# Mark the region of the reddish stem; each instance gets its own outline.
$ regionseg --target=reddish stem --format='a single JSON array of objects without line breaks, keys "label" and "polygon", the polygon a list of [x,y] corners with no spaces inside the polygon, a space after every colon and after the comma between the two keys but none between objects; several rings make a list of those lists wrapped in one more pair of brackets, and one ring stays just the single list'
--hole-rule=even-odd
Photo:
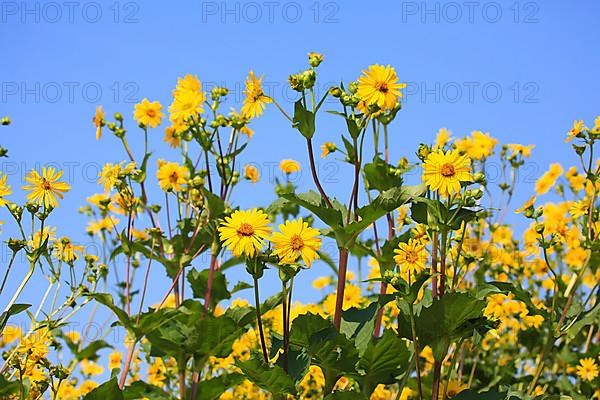
[{"label": "reddish stem", "polygon": [[334,317],[334,325],[338,331],[340,330],[345,288],[347,268],[348,258],[348,250],[344,248],[339,248],[339,268],[337,288],[336,295],[336,305]]}]

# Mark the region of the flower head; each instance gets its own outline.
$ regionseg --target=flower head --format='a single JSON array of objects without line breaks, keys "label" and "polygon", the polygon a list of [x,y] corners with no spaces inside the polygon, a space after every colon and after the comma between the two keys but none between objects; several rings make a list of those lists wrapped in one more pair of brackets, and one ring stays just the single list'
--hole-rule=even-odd
[{"label": "flower head", "polygon": [[565,142],[569,142],[579,135],[581,134],[584,129],[587,129],[584,124],[584,120],[575,120],[571,129],[568,133],[568,135],[565,141]]},{"label": "flower head", "polygon": [[287,175],[297,172],[301,170],[300,164],[296,161],[291,159],[285,159],[280,161],[279,166],[280,170]]},{"label": "flower head", "polygon": [[427,185],[431,190],[438,191],[440,195],[445,197],[460,192],[461,188],[461,182],[467,182],[473,179],[470,170],[471,161],[466,155],[461,155],[455,150],[444,152],[438,149],[438,151],[430,153],[424,163],[423,179]]},{"label": "flower head", "polygon": [[599,370],[597,364],[593,358],[582,358],[576,368],[576,373],[582,380],[591,381],[595,379],[599,374]]},{"label": "flower head", "polygon": [[264,240],[270,234],[271,230],[268,217],[262,210],[254,209],[242,211],[242,210],[235,211],[231,216],[225,218],[218,229],[221,241],[232,252],[235,257],[244,254],[249,257],[253,257],[258,252],[262,249]]},{"label": "flower head", "polygon": [[63,174],[63,171],[58,171],[51,167],[43,167],[41,175],[35,170],[33,170],[26,176],[25,180],[30,184],[22,187],[25,190],[30,192],[27,196],[27,200],[41,205],[43,204],[46,208],[51,207],[56,208],[58,204],[56,197],[63,199],[63,193],[69,191],[70,187],[67,183],[59,181]]},{"label": "flower head", "polygon": [[330,154],[336,151],[337,149],[336,144],[332,142],[326,142],[322,145],[321,146],[321,157],[324,158],[325,158]]},{"label": "flower head", "polygon": [[189,176],[189,170],[184,166],[182,166],[175,162],[166,162],[163,160],[159,160],[159,167],[157,172],[157,176],[161,189],[165,191],[174,191],[179,192],[181,189],[181,185],[185,184]]},{"label": "flower head", "polygon": [[12,192],[10,185],[7,184],[7,175],[2,174],[2,176],[0,176],[0,207],[1,207],[5,206],[8,202],[4,197],[9,195],[13,193]]},{"label": "flower head", "polygon": [[64,237],[54,242],[55,254],[56,258],[63,262],[70,263],[74,262],[78,257],[78,253],[81,253],[83,250],[83,246],[79,245],[75,245],[68,237]]},{"label": "flower head", "polygon": [[357,94],[367,106],[372,105],[376,105],[383,110],[390,110],[394,108],[398,102],[398,98],[403,96],[400,90],[406,87],[406,84],[398,83],[398,79],[394,68],[388,65],[386,66],[376,64],[369,66],[367,70],[362,71],[363,75],[358,80],[358,87]]},{"label": "flower head", "polygon": [[103,128],[105,121],[104,123],[105,112],[104,112],[102,107],[97,105],[96,109],[95,114],[93,118],[93,123],[96,128],[96,140],[100,140],[102,133],[102,126]]},{"label": "flower head", "polygon": [[241,113],[244,117],[251,118],[255,118],[261,115],[266,107],[266,104],[271,103],[272,99],[264,93],[262,86],[262,78],[257,78],[252,70],[250,71],[246,81],[244,93],[246,97],[245,98],[241,109]]},{"label": "flower head", "polygon": [[255,166],[251,165],[246,165],[243,170],[245,179],[249,180],[253,183],[257,183],[258,182],[260,178],[260,174],[258,170]]},{"label": "flower head", "polygon": [[289,221],[279,225],[280,232],[274,233],[271,239],[274,245],[275,253],[279,256],[281,264],[287,264],[294,263],[300,256],[306,266],[310,266],[314,260],[319,258],[317,251],[320,247],[321,243],[320,234],[319,230],[311,227],[301,219]]},{"label": "flower head", "polygon": [[402,274],[409,272],[414,276],[424,270],[427,259],[427,253],[424,245],[421,241],[414,239],[409,239],[408,243],[400,243],[398,248],[394,250],[395,255],[394,260],[400,268]]},{"label": "flower head", "polygon": [[162,119],[165,115],[162,112],[162,105],[157,101],[151,102],[145,97],[141,102],[135,105],[134,115],[134,119],[140,124],[142,124],[148,127],[154,128],[160,125]]}]

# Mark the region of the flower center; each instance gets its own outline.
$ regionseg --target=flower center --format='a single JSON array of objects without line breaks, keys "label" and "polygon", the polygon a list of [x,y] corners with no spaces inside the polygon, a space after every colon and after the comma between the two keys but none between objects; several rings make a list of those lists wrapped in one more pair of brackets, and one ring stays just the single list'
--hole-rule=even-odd
[{"label": "flower center", "polygon": [[304,246],[304,242],[302,238],[298,235],[296,234],[292,236],[290,240],[290,246],[292,250],[296,251],[301,250]]},{"label": "flower center", "polygon": [[179,178],[178,173],[175,171],[169,175],[169,179],[171,183],[177,183],[177,182]]},{"label": "flower center", "polygon": [[156,115],[156,111],[153,109],[148,109],[146,112],[147,116],[151,118],[154,118]]},{"label": "flower center", "polygon": [[237,231],[238,234],[242,236],[251,236],[254,234],[254,230],[253,226],[245,222],[241,224]]},{"label": "flower center", "polygon": [[388,90],[388,86],[386,82],[377,82],[375,86],[377,90],[383,93],[387,93],[389,89]]},{"label": "flower center", "polygon": [[51,184],[47,179],[43,178],[41,185],[42,189],[46,191],[48,191],[52,189]]},{"label": "flower center", "polygon": [[406,252],[406,261],[409,263],[413,264],[417,262],[419,257],[418,258],[418,254],[414,251],[411,250],[411,251]]},{"label": "flower center", "polygon": [[445,177],[453,177],[455,174],[455,169],[453,165],[451,164],[444,164],[441,169],[441,175]]}]

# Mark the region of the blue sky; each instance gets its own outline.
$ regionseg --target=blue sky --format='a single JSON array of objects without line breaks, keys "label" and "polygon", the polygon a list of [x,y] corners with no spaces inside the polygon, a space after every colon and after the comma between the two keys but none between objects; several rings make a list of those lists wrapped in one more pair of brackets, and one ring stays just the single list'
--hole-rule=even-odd
[{"label": "blue sky", "polygon": [[[336,1],[212,2],[169,2],[76,2],[69,6],[61,2],[3,2],[0,6],[0,76],[0,115],[10,115],[14,125],[0,130],[0,145],[9,148],[10,158],[0,161],[0,170],[8,175],[15,191],[13,199],[23,199],[20,189],[23,175],[31,168],[49,164],[62,167],[72,188],[49,223],[62,226],[58,234],[89,242],[84,233],[86,220],[75,212],[89,195],[101,190],[94,180],[103,162],[125,160],[125,154],[116,139],[109,134],[97,143],[91,121],[95,107],[102,104],[110,115],[117,110],[126,115],[130,141],[141,145],[142,135],[131,121],[133,104],[145,97],[168,105],[177,78],[187,73],[197,74],[206,85],[225,84],[231,88],[231,105],[240,107],[242,83],[249,69],[263,75],[271,94],[290,110],[295,96],[286,86],[287,76],[306,68],[306,55],[310,50],[325,53],[326,60],[319,69],[321,94],[332,83],[357,79],[361,70],[374,63],[394,65],[401,80],[408,83],[404,106],[391,130],[391,157],[394,161],[405,155],[413,160],[418,143],[432,141],[438,129],[445,126],[459,137],[477,129],[490,133],[504,143],[536,144],[535,152],[519,180],[515,206],[530,194],[534,183],[551,162],[573,163],[574,157],[563,139],[575,118],[591,123],[599,113],[598,54],[600,3],[591,0],[567,2],[555,0],[511,2],[424,2],[340,0]],[[237,187],[237,204],[246,207],[266,204],[274,198],[267,170],[284,158],[293,158],[308,166],[303,139],[273,107],[251,127],[257,132],[240,163],[258,162],[265,178],[255,186],[244,182]],[[319,170],[330,193],[346,198],[348,167],[320,161]],[[315,142],[338,141],[344,125],[333,116],[320,117]],[[307,272],[296,298],[306,302],[316,297],[309,280],[329,271],[322,264]],[[153,147],[163,158],[178,160],[177,154],[162,144],[163,127],[150,132]],[[308,172],[296,179],[302,190],[313,187]],[[4,241],[15,231],[5,215]],[[36,296],[43,285],[37,282],[23,297]],[[157,268],[151,278],[163,284],[162,272]],[[162,290],[150,293],[150,302],[160,299]],[[275,291],[275,279],[269,278],[267,291]],[[230,280],[245,278],[241,268]],[[8,250],[2,249],[3,265],[8,261]],[[11,276],[11,283],[20,281],[19,271]]]}]

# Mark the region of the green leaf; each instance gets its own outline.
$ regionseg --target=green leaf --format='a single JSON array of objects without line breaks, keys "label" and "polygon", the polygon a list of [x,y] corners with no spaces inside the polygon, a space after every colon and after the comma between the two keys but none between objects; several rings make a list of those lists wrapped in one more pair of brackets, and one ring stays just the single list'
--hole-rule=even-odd
[{"label": "green leaf", "polygon": [[[194,298],[204,299],[206,292],[208,289],[208,281],[209,269],[205,269],[199,272],[193,267],[188,273],[187,278],[191,285]],[[213,272],[213,276],[211,292],[211,301],[213,305],[218,303],[219,301],[231,298],[231,295],[227,288],[227,282],[225,276],[222,272],[215,270]]]},{"label": "green leaf", "polygon": [[198,385],[198,390],[196,400],[218,400],[222,394],[230,388],[232,388],[243,382],[245,378],[244,375],[236,373],[229,374],[225,374],[206,380],[201,381]]},{"label": "green leaf", "polygon": [[86,395],[83,400],[108,400],[106,399],[115,400],[124,400],[123,394],[121,390],[119,389],[116,377],[110,380],[97,387]]},{"label": "green leaf", "polygon": [[392,330],[386,330],[381,338],[373,338],[368,345],[358,364],[358,369],[364,371],[364,375],[361,379],[363,392],[369,396],[374,391],[378,384],[392,384],[396,382],[396,377],[403,373],[408,367],[411,354],[404,341],[396,336]]},{"label": "green leaf", "polygon": [[565,328],[561,332],[561,334],[567,333],[567,337],[570,339],[574,339],[583,329],[586,326],[591,325],[597,322],[600,316],[600,303],[596,303],[589,311],[583,313],[574,320],[568,323]]},{"label": "green leaf", "polygon": [[335,392],[330,394],[326,396],[325,396],[324,400],[366,400],[368,399],[363,393],[354,391],[337,391]]},{"label": "green leaf", "polygon": [[8,381],[3,374],[0,374],[0,395],[7,398],[10,398],[9,395],[14,394],[18,394],[20,389],[20,385],[18,381]]},{"label": "green leaf", "polygon": [[0,316],[0,334],[4,329],[10,317],[18,314],[26,310],[31,307],[31,304],[13,304],[8,310],[3,312]]},{"label": "green leaf", "polygon": [[333,209],[328,207],[324,204],[320,195],[313,191],[309,191],[309,192],[296,195],[292,193],[283,194],[282,197],[294,203],[299,205],[312,212],[326,224],[332,227],[342,226],[343,222],[342,215],[339,210]]},{"label": "green leaf", "polygon": [[98,340],[91,343],[76,354],[76,359],[80,361],[85,359],[94,360],[98,358],[97,352],[104,348],[112,348],[112,346],[103,340]]},{"label": "green leaf", "polygon": [[395,187],[400,187],[403,181],[401,175],[396,173],[396,169],[392,165],[388,164],[377,155],[374,156],[372,163],[367,163],[364,167],[365,177],[365,185],[367,190],[377,190],[382,192]]},{"label": "green leaf", "polygon": [[354,307],[342,312],[342,320],[340,328],[340,332],[346,335],[347,338],[355,340],[355,345],[360,355],[362,355],[366,349],[372,337],[378,308],[378,303],[373,301],[367,308],[359,309]]},{"label": "green leaf", "polygon": [[[432,348],[435,359],[441,361],[446,355],[448,348],[452,342],[472,336],[474,331],[487,328],[492,323],[482,315],[487,302],[471,296],[466,293],[448,293],[442,299],[436,300],[428,307],[422,309],[419,315],[415,317],[416,332],[420,342],[421,346],[428,345]],[[409,323],[405,314],[400,315],[405,319],[403,323],[399,323],[398,333],[402,337],[412,340],[412,334]]]},{"label": "green leaf", "polygon": [[505,400],[507,393],[505,392],[490,391],[479,393],[472,390],[463,391],[456,396],[451,399],[456,400]]},{"label": "green leaf", "polygon": [[[149,400],[169,400],[173,398],[161,389],[155,386],[142,381],[136,381],[123,389],[123,400],[137,400],[146,398]],[[110,398],[106,398],[103,400],[110,400]]]},{"label": "green leaf", "polygon": [[224,201],[218,196],[211,192],[205,188],[202,188],[203,195],[206,200],[207,207],[209,212],[210,219],[217,219],[222,217],[224,213],[226,207]]},{"label": "green leaf", "polygon": [[310,139],[312,138],[315,132],[315,117],[314,113],[306,109],[302,103],[302,99],[295,102],[294,106],[293,127],[297,129],[305,138]]},{"label": "green leaf", "polygon": [[283,369],[277,366],[269,367],[261,360],[254,358],[247,361],[236,363],[236,366],[240,368],[247,379],[255,383],[255,384],[263,389],[268,391],[275,395],[291,394],[295,394],[295,385],[291,378],[285,373]]}]

